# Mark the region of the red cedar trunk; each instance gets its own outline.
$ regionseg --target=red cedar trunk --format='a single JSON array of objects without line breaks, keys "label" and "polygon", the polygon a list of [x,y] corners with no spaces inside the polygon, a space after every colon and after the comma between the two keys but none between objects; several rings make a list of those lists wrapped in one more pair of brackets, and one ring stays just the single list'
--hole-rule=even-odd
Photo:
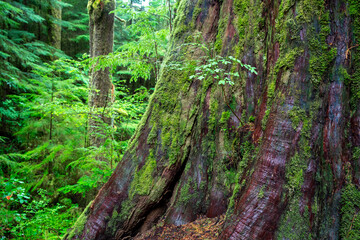
[{"label": "red cedar trunk", "polygon": [[[360,207],[359,181],[359,155],[354,154],[360,147],[360,118],[357,82],[358,68],[359,51],[354,47],[349,55],[348,47],[355,45],[359,27],[355,19],[358,3],[351,1],[244,1],[182,0],[179,5],[172,35],[172,44],[165,64],[180,60],[186,51],[179,47],[182,43],[195,41],[193,32],[199,31],[206,42],[215,42],[214,49],[224,56],[232,55],[257,68],[258,75],[247,73],[238,68],[243,77],[224,91],[235,113],[247,124],[239,128],[239,120],[231,113],[229,119],[224,112],[231,112],[224,100],[221,89],[213,79],[198,80],[189,78],[193,73],[163,67],[160,78],[145,115],[130,143],[128,150],[109,181],[102,188],[95,199],[84,212],[66,239],[121,239],[149,229],[163,216],[169,224],[180,225],[194,220],[202,214],[212,218],[226,212],[227,219],[219,239],[336,239],[347,236],[358,237],[356,209]],[[202,54],[188,50],[188,58],[197,58]],[[249,120],[252,116],[256,117],[254,123]]]}]

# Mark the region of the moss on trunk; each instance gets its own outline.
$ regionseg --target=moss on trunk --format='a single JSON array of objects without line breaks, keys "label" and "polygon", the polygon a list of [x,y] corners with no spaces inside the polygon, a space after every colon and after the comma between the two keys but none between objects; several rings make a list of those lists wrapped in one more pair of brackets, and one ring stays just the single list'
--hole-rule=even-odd
[{"label": "moss on trunk", "polygon": [[[127,152],[109,181],[100,191],[90,210],[81,238],[92,239],[121,238],[134,235],[151,227],[163,216],[167,223],[182,224],[195,220],[198,215],[214,217],[227,212],[227,219],[220,239],[273,239],[277,238],[308,239],[331,239],[357,237],[358,224],[351,221],[351,213],[356,218],[357,204],[350,196],[359,194],[359,158],[358,149],[360,145],[359,125],[358,71],[357,65],[358,49],[348,47],[357,44],[359,31],[356,11],[358,3],[335,0],[330,2],[316,1],[245,1],[182,0],[179,4],[171,45],[148,109],[131,141]],[[257,68],[258,75],[245,72],[238,66],[231,67],[242,75],[233,87],[223,89],[211,78],[201,80],[189,78],[193,72],[169,69],[166,64],[177,61],[187,52],[189,60],[199,58],[201,53],[180,47],[184,42],[194,41],[193,32],[199,32],[206,43],[215,42],[213,50],[224,55],[232,55]],[[224,93],[233,111],[246,123],[243,127],[224,101]],[[351,117],[351,125],[345,124]]]}]

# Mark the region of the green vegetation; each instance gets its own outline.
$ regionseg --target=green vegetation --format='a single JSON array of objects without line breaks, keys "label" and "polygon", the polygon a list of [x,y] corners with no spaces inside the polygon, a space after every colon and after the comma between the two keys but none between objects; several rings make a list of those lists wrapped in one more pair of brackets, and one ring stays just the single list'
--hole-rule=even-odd
[{"label": "green vegetation", "polygon": [[[106,182],[127,148],[129,139],[134,133],[151,95],[168,42],[168,10],[158,1],[152,1],[146,12],[143,7],[125,2],[118,2],[115,14],[126,22],[116,21],[115,46],[118,50],[112,55],[91,60],[85,53],[89,48],[87,1],[68,0],[64,1],[50,0],[43,1],[31,0],[27,1],[0,1],[0,57],[3,63],[0,67],[0,119],[2,126],[0,133],[0,239],[57,239],[65,234],[102,185]],[[105,143],[99,147],[89,146],[88,119],[90,111],[88,103],[90,66],[98,60],[98,68],[111,67],[113,88],[111,95],[114,100],[107,117],[111,118],[111,125],[100,125],[108,137]],[[148,192],[150,187],[138,189],[140,185],[148,181],[156,164],[154,156],[150,155],[154,161],[148,161],[146,166],[138,173],[135,191],[139,194]],[[62,26],[62,50],[58,49],[51,45],[51,38],[48,34],[54,25]],[[62,8],[62,20],[51,15],[52,7]],[[106,161],[97,161],[99,155],[104,156]],[[165,15],[163,18],[154,17],[153,13]],[[92,6],[96,6],[101,1],[95,1]]]}]

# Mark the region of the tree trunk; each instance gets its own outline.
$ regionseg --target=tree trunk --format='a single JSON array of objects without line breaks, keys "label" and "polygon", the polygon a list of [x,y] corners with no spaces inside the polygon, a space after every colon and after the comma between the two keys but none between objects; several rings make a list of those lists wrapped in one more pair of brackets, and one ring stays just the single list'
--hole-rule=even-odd
[{"label": "tree trunk", "polygon": [[[89,135],[90,145],[98,147],[105,143],[106,137],[106,127],[110,124],[111,120],[109,116],[109,110],[112,103],[111,90],[112,86],[109,68],[106,68],[98,70],[93,67],[91,73],[89,101],[90,112],[91,110],[89,121]],[[90,31],[90,57],[93,58],[109,54],[113,49],[113,45],[114,13],[109,13],[115,9],[115,0],[89,0],[88,6],[90,21],[89,25]]]},{"label": "tree trunk", "polygon": [[[55,23],[55,20],[51,20],[48,25],[49,25],[48,30],[49,44],[55,48],[61,50],[61,27],[59,24]],[[50,8],[49,9],[49,15],[55,19],[56,19],[59,21],[61,21],[62,17],[62,11],[61,7],[54,4],[51,4]],[[55,58],[53,55],[52,60],[56,59]]]},{"label": "tree trunk", "polygon": [[[227,218],[220,239],[324,239],[359,238],[360,178],[360,138],[359,63],[360,49],[355,47],[360,36],[360,5],[355,1],[256,1],[225,0],[220,2],[212,0],[182,0],[179,5],[172,35],[172,43],[148,108],[122,160],[111,177],[79,219],[66,239],[121,239],[149,229],[162,217],[169,223],[178,225],[193,221],[200,215],[215,217],[226,212]],[[242,77],[234,86],[225,88],[224,97],[221,87],[210,77],[203,80],[191,79],[193,72],[169,69],[166,64],[180,60],[186,49],[180,46],[185,42],[194,42],[194,32],[200,32],[205,42],[214,44],[214,50],[224,56],[234,56],[257,68],[258,75],[242,71],[238,66],[231,66],[240,72]],[[232,113],[224,99],[229,99],[233,111],[247,124],[240,127],[238,118]],[[200,51],[191,52],[187,51],[190,59],[200,58]]]}]

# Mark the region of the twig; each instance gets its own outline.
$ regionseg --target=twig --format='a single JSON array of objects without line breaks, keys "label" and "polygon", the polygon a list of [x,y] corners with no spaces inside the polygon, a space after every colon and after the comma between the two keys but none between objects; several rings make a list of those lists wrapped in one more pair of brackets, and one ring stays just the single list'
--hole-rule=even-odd
[{"label": "twig", "polygon": [[346,50],[346,59],[348,59],[349,52],[351,49],[359,46],[359,44],[357,44],[351,47]]},{"label": "twig", "polygon": [[120,21],[126,25],[126,20],[123,19],[115,15],[115,18]]},{"label": "twig", "polygon": [[349,230],[347,233],[346,239],[347,237],[348,239],[348,236],[352,228],[353,223],[357,214],[358,214],[359,210],[356,212],[355,213],[352,220]]}]

